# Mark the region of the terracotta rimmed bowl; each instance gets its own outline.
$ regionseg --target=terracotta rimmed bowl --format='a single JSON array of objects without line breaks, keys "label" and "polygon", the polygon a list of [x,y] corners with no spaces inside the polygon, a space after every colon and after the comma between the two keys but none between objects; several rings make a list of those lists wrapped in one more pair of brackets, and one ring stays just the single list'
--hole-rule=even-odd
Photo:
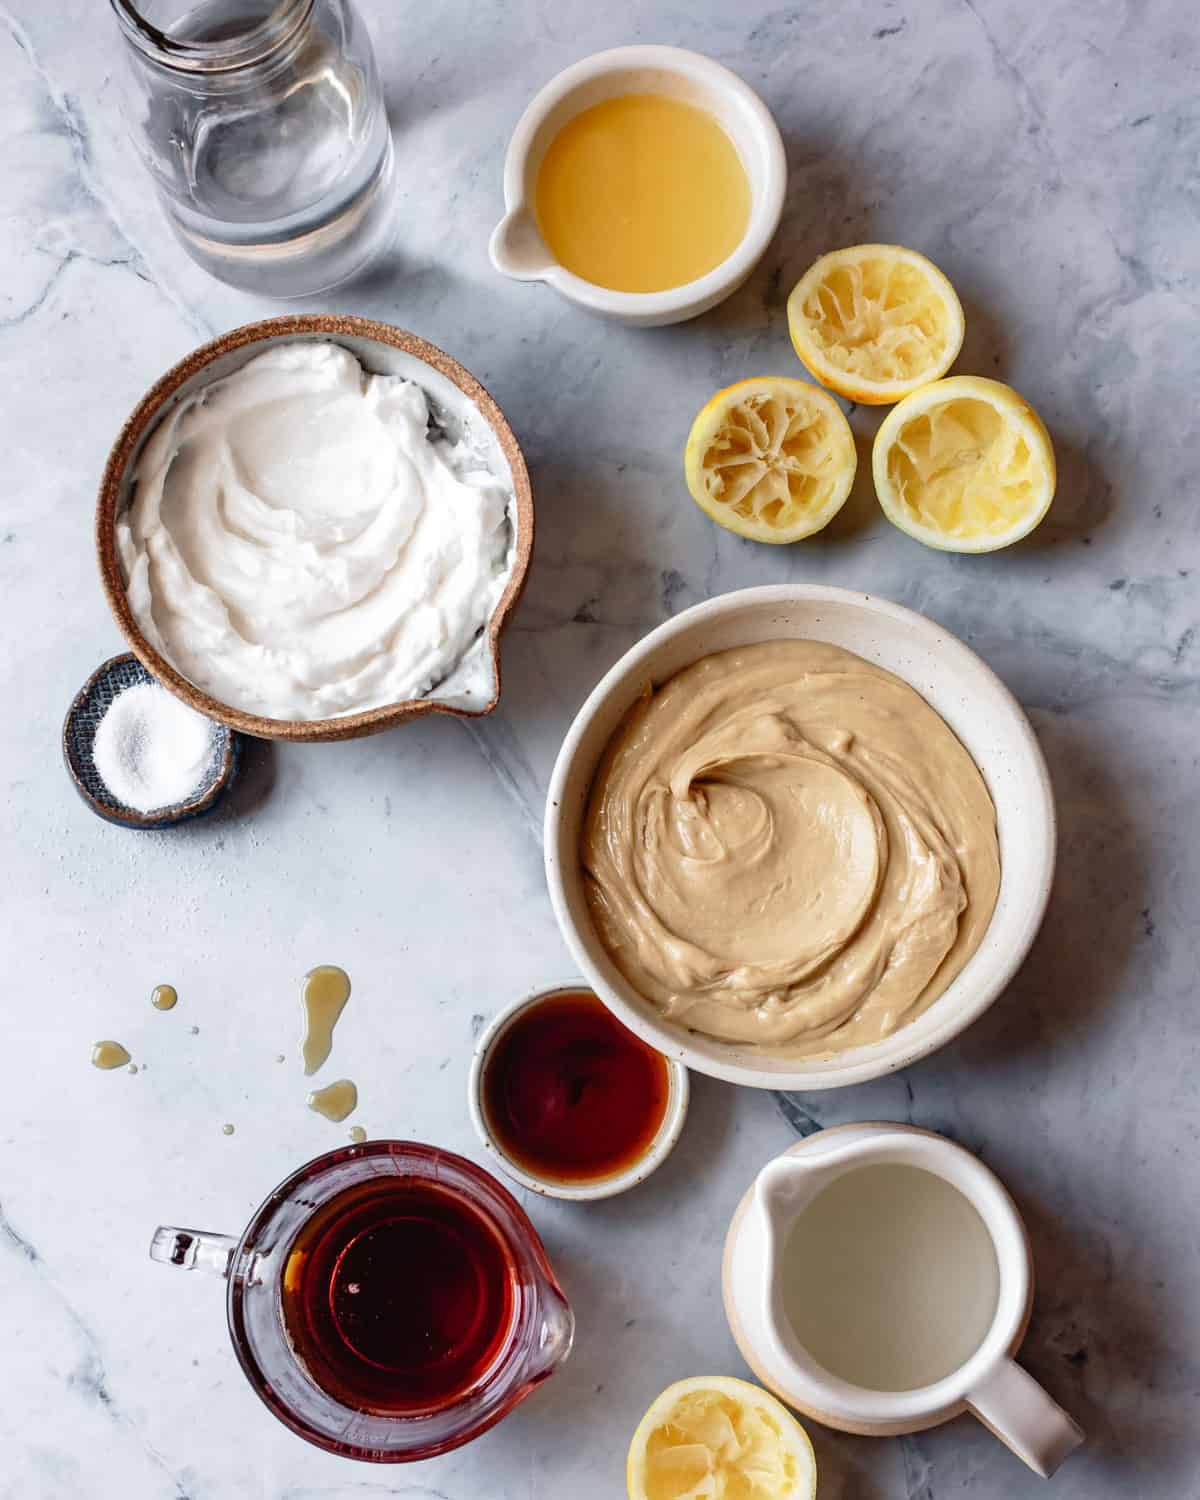
[{"label": "terracotta rimmed bowl", "polygon": [[[118,627],[136,657],[159,682],[197,712],[242,733],[265,739],[322,742],[366,736],[433,712],[478,718],[494,709],[500,693],[499,636],[523,588],[533,546],[534,518],[532,495],[524,457],[504,414],[483,386],[453,358],[420,337],[384,323],[352,316],[307,313],[244,325],[199,348],[166,373],[141,400],[122,429],[109,456],[101,482],[96,515],[96,545],[103,588]],[[484,444],[492,471],[512,488],[516,535],[511,576],[486,628],[493,678],[493,695],[481,707],[432,695],[338,717],[310,720],[273,719],[247,712],[212,697],[186,678],[146,640],[129,606],[116,549],[115,520],[130,501],[136,465],[146,441],[161,419],[194,392],[234,372],[256,355],[279,343],[331,341],[346,347],[370,373],[396,375],[415,381],[427,393],[435,419],[453,436],[465,426]]]},{"label": "terracotta rimmed bowl", "polygon": [[[946,1044],[981,1015],[1009,983],[1036,936],[1048,902],[1056,856],[1056,819],[1049,775],[1033,730],[1016,700],[991,669],[958,639],[933,621],[887,600],[836,587],[800,584],[747,589],[723,595],[688,609],[654,630],[620,659],[590,694],[567,733],[550,780],[545,819],[544,859],[549,893],[562,935],[583,976],[623,1023],[653,1047],[691,1069],[736,1083],[780,1090],[815,1090],[853,1085],[902,1069]],[[579,851],[580,832],[596,766],[613,732],[649,683],[658,685],[711,652],[782,638],[815,639],[845,648],[905,679],[940,714],[975,759],[995,803],[1002,870],[997,905],[979,947],[946,990],[920,1015],[881,1040],[823,1057],[803,1057],[717,1040],[670,1021],[625,980],[601,942],[590,917]]]}]

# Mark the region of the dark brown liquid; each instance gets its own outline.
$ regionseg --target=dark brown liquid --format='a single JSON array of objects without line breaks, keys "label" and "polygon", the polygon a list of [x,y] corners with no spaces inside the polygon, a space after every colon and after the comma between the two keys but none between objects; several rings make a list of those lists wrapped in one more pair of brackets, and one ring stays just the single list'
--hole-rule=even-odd
[{"label": "dark brown liquid", "polygon": [[506,1245],[490,1222],[459,1194],[420,1178],[383,1178],[353,1186],[324,1204],[298,1234],[284,1268],[281,1297],[284,1326],[294,1351],[317,1385],[346,1406],[372,1413],[406,1415],[435,1410],[457,1401],[486,1375],[506,1344],[514,1318],[516,1270]]},{"label": "dark brown liquid", "polygon": [[610,1176],[632,1165],[648,1150],[662,1123],[668,1103],[669,1078],[666,1060],[623,1027],[594,994],[586,991],[553,995],[519,1015],[493,1048],[484,1074],[483,1095],[488,1124],[502,1149],[518,1164],[543,1177],[565,1182],[591,1181]]}]

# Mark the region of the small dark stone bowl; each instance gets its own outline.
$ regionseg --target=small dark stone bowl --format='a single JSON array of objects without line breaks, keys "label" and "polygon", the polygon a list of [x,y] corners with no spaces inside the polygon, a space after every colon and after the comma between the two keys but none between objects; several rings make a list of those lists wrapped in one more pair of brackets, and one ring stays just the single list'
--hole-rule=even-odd
[{"label": "small dark stone bowl", "polygon": [[133,654],[126,653],[107,660],[92,674],[71,703],[63,727],[63,756],[71,779],[82,800],[100,817],[119,826],[142,830],[159,830],[204,816],[217,805],[235,778],[240,756],[241,735],[224,725],[214,723],[215,749],[210,766],[192,795],[183,801],[145,814],[120,803],[106,785],[95,766],[92,753],[95,734],[112,701],[124,690],[154,679]]}]

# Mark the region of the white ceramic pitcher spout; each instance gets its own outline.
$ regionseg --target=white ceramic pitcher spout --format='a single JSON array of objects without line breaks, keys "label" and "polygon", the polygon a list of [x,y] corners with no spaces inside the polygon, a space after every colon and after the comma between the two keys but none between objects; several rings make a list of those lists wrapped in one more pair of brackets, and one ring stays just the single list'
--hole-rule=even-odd
[{"label": "white ceramic pitcher spout", "polygon": [[846,1127],[846,1133],[836,1130],[823,1131],[803,1141],[804,1150],[785,1154],[768,1163],[760,1172],[753,1187],[756,1209],[762,1215],[775,1243],[799,1212],[821,1191],[852,1165],[879,1161],[877,1137],[864,1133],[872,1127]]},{"label": "white ceramic pitcher spout", "polygon": [[[1084,1438],[1080,1428],[1014,1359],[1027,1325],[1032,1297],[1032,1268],[1028,1240],[1015,1205],[998,1179],[972,1155],[945,1138],[904,1126],[866,1123],[818,1133],[764,1167],[736,1215],[726,1243],[724,1285],[726,1312],[742,1354],[761,1379],[788,1403],[827,1426],[868,1435],[892,1435],[922,1430],[970,1410],[1035,1471],[1047,1478]],[[998,1301],[991,1325],[977,1349],[957,1370],[931,1385],[908,1391],[874,1391],[842,1381],[816,1362],[800,1344],[784,1311],[778,1270],[782,1248],[799,1215],[825,1187],[848,1171],[867,1165],[904,1165],[932,1172],[960,1191],[979,1213],[995,1248],[999,1277]]]}]

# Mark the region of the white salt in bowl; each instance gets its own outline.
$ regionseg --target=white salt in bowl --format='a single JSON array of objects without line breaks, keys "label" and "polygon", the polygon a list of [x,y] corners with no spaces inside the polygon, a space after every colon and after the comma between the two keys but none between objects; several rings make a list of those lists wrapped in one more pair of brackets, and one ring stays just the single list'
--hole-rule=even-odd
[{"label": "white salt in bowl", "polygon": [[[897,1071],[943,1046],[978,1018],[1002,992],[1031,946],[1046,909],[1055,865],[1056,820],[1049,776],[1040,747],[1019,704],[995,674],[958,639],[931,620],[886,600],[839,588],[798,584],[750,589],[721,596],[691,608],[654,630],[620,659],[588,697],[566,735],[550,780],[545,817],[544,863],[551,901],[564,939],[583,976],[621,1021],[650,1045],[699,1072],[750,1086],[783,1090],[816,1090],[848,1086]],[[602,943],[590,918],[579,851],[581,827],[594,773],[607,743],[648,682],[659,685],[709,653],[784,638],[818,640],[840,646],[896,674],[918,691],[956,733],[979,767],[995,804],[1002,867],[998,902],[982,943],[953,982],[920,1016],[881,1040],[824,1058],[794,1058],[708,1037],[670,1021],[622,976]]]},{"label": "white salt in bowl", "polygon": [[214,810],[234,782],[241,756],[241,736],[225,725],[212,722],[212,756],[187,797],[145,813],[122,803],[105,781],[92,752],[97,732],[113,700],[130,688],[155,681],[133,654],[127,653],[108,659],[90,676],[72,702],[64,722],[62,738],[64,761],[77,793],[94,814],[113,824],[142,831],[159,830],[200,817]]}]

